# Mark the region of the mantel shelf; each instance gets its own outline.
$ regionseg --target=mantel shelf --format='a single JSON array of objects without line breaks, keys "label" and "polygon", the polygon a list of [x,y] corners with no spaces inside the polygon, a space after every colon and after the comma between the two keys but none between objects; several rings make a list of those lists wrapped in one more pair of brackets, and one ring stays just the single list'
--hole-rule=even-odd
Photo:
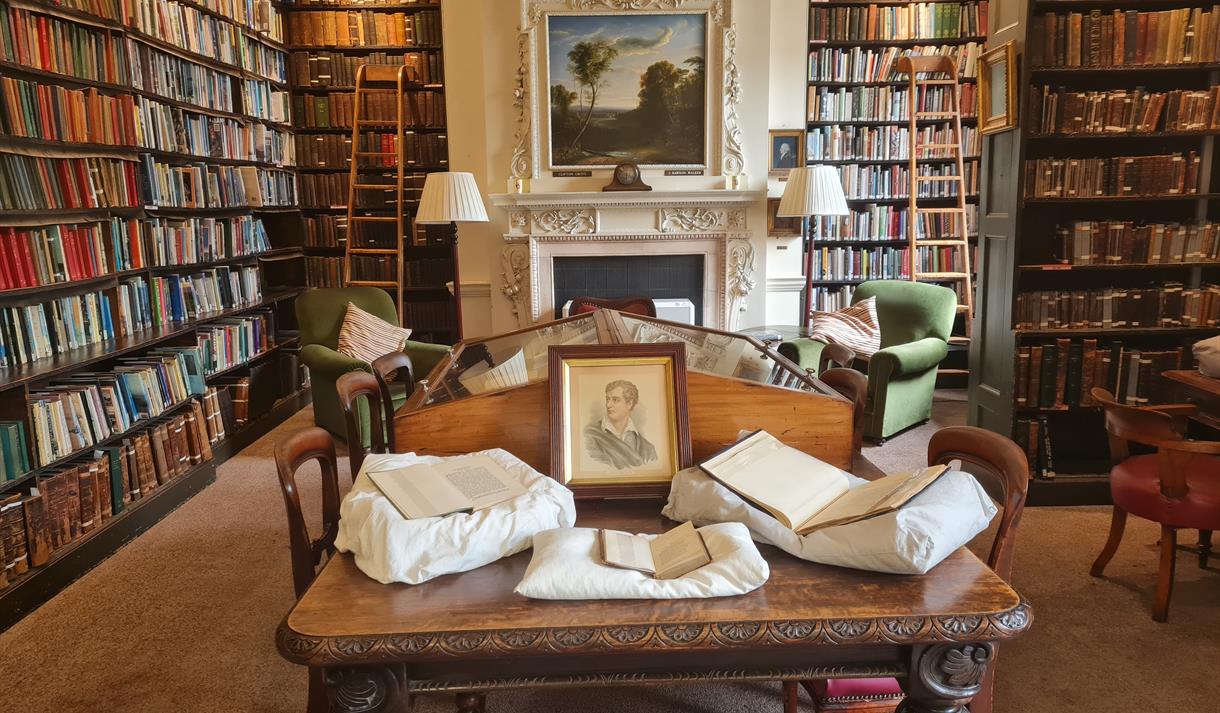
[{"label": "mantel shelf", "polygon": [[766,191],[745,191],[720,189],[672,191],[663,190],[610,192],[588,191],[493,194],[489,196],[493,204],[500,207],[512,207],[534,209],[559,208],[614,208],[719,205],[756,203],[766,198]]}]

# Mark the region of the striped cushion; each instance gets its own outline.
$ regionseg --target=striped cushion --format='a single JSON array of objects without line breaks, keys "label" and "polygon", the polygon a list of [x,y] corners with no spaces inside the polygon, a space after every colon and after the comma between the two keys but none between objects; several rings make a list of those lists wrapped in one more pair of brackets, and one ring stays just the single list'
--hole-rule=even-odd
[{"label": "striped cushion", "polygon": [[349,301],[345,317],[338,336],[338,352],[369,363],[380,357],[390,353],[403,351],[411,330],[399,327],[363,310]]},{"label": "striped cushion", "polygon": [[869,298],[836,312],[815,312],[812,317],[811,339],[842,345],[851,348],[858,355],[866,357],[870,356],[880,349],[880,330],[877,319],[875,298]]}]

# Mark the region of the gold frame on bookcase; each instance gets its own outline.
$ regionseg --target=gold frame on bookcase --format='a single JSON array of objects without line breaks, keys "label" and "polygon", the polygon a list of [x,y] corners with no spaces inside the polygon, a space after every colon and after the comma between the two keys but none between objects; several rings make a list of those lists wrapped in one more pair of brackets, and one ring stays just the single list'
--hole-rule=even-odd
[{"label": "gold frame on bookcase", "polygon": [[[1014,129],[1017,125],[1019,112],[1016,84],[1017,78],[1015,41],[1009,41],[1000,46],[984,52],[979,58],[978,91],[979,132],[984,135],[998,133]],[[992,93],[997,90],[1003,91],[1004,106],[1000,108],[992,106]],[[996,82],[1003,82],[1003,87],[997,87]]]}]

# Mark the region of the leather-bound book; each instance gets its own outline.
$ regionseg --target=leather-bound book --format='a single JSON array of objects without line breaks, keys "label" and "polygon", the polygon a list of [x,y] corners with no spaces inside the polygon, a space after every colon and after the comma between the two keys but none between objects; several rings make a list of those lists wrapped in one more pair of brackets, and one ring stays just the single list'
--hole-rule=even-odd
[{"label": "leather-bound book", "polygon": [[62,475],[65,488],[65,507],[68,526],[69,542],[74,541],[82,534],[80,486],[80,468],[76,466],[66,468]]},{"label": "leather-bound book", "polygon": [[192,408],[195,422],[197,440],[199,448],[200,461],[205,461],[212,460],[213,456],[212,446],[207,425],[207,419],[204,411],[203,404],[197,402]]},{"label": "leather-bound book", "polygon": [[97,464],[97,475],[98,501],[102,523],[110,519],[113,515],[113,497],[109,455],[100,450],[94,460]]},{"label": "leather-bound book", "polygon": [[0,532],[4,545],[4,565],[10,577],[23,574],[29,570],[29,564],[21,494],[14,493],[0,500]]},{"label": "leather-bound book", "polygon": [[185,439],[185,417],[180,415],[173,418],[167,426],[172,450],[174,456],[175,470],[176,475],[181,475],[187,472],[191,467],[189,447]]},{"label": "leather-bound book", "polygon": [[1057,392],[1058,344],[1045,344],[1043,348],[1041,371],[1039,382],[1039,407],[1044,408],[1051,408],[1055,406]]},{"label": "leather-bound book", "polygon": [[79,522],[80,534],[87,534],[100,524],[97,503],[97,491],[96,482],[97,474],[96,467],[91,468],[88,462],[77,466],[77,487],[79,507]]},{"label": "leather-bound book", "polygon": [[1028,383],[1028,405],[1032,407],[1040,407],[1042,363],[1044,358],[1044,350],[1043,346],[1039,345],[1031,347],[1031,356]]},{"label": "leather-bound book", "polygon": [[1083,363],[1083,345],[1079,343],[1069,343],[1067,348],[1066,371],[1065,385],[1063,395],[1063,405],[1076,406],[1080,405],[1081,394]]},{"label": "leather-bound book", "polygon": [[1095,384],[1095,377],[1097,366],[1097,338],[1083,339],[1081,374],[1080,397],[1079,405],[1090,406],[1097,404],[1090,393]]},{"label": "leather-bound book", "polygon": [[158,424],[149,430],[148,440],[150,444],[153,472],[156,482],[160,485],[166,484],[172,476],[170,468],[170,462],[167,457],[165,439],[165,432],[164,425]]},{"label": "leather-bound book", "polygon": [[46,496],[39,490],[35,488],[36,494],[31,494],[23,499],[23,506],[26,541],[30,567],[40,567],[47,563],[53,550],[50,532],[50,521],[46,507],[47,503]]},{"label": "leather-bound book", "polygon": [[140,472],[136,442],[135,438],[125,438],[122,442],[123,451],[122,455],[125,465],[127,492],[131,502],[137,501],[144,495]]},{"label": "leather-bound book", "polygon": [[1069,360],[1069,351],[1072,340],[1065,338],[1056,339],[1055,389],[1052,406],[1057,408],[1066,405],[1066,389]]},{"label": "leather-bound book", "polygon": [[151,495],[158,486],[157,472],[154,463],[154,458],[150,442],[151,431],[147,430],[138,434],[133,441],[136,452],[136,460],[138,468],[138,477],[141,484],[141,491],[144,498]]},{"label": "leather-bound book", "polygon": [[1018,347],[1016,359],[1016,373],[1014,391],[1016,406],[1023,407],[1028,405],[1028,400],[1027,396],[1029,383],[1029,376],[1031,356],[1031,351],[1030,347]]}]

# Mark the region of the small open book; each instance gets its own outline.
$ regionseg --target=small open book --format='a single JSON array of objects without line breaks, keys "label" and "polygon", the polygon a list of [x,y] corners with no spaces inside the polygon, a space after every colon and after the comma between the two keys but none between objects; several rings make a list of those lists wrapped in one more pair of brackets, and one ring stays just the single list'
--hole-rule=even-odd
[{"label": "small open book", "polygon": [[485,454],[451,458],[434,463],[367,471],[367,475],[393,505],[408,519],[418,519],[487,508],[516,497],[525,492],[525,487],[506,470]]},{"label": "small open book", "polygon": [[802,535],[821,529],[854,522],[897,510],[937,480],[948,469],[942,465],[891,475],[852,489],[849,480],[842,471],[803,452],[784,444],[760,429],[699,465],[706,473],[752,503],[770,513],[784,525]]},{"label": "small open book", "polygon": [[711,557],[700,533],[690,521],[664,534],[650,540],[640,536],[612,530],[599,530],[603,563],[619,568],[636,570],[652,575],[657,579],[671,579],[680,577],[711,562]]}]

